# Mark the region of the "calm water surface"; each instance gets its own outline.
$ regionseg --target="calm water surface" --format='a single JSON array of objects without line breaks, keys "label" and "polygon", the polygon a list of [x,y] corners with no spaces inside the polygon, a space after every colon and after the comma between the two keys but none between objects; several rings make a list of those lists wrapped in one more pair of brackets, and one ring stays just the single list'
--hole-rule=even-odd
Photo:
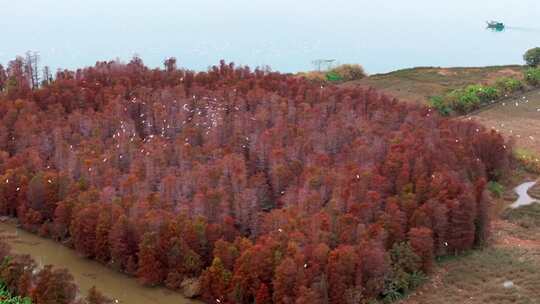
[{"label": "calm water surface", "polygon": [[179,294],[168,290],[164,288],[150,288],[139,285],[135,279],[114,271],[96,262],[79,257],[74,251],[55,242],[48,239],[44,239],[20,229],[16,228],[14,224],[0,222],[0,235],[9,237],[6,241],[11,245],[13,252],[21,254],[29,254],[42,266],[48,264],[58,267],[67,268],[74,277],[75,281],[79,286],[83,295],[93,286],[109,297],[119,301],[114,303],[137,304],[197,304],[202,302],[194,301],[183,297]]},{"label": "calm water surface", "polygon": [[[15,55],[30,50],[40,51],[43,63],[51,66],[72,68],[94,64],[96,60],[120,58],[126,60],[137,52],[149,66],[158,66],[166,56],[176,56],[182,66],[198,70],[205,69],[222,58],[251,66],[270,65],[273,69],[288,72],[313,69],[312,60],[322,58],[334,59],[343,63],[362,63],[370,74],[415,66],[477,66],[522,63],[522,55],[526,49],[540,45],[540,0],[463,0],[443,1],[421,0],[394,1],[348,0],[323,1],[317,0],[179,0],[128,0],[0,0],[1,18],[0,62],[5,63]],[[485,20],[499,20],[510,26],[505,32],[496,33],[485,30]]]}]

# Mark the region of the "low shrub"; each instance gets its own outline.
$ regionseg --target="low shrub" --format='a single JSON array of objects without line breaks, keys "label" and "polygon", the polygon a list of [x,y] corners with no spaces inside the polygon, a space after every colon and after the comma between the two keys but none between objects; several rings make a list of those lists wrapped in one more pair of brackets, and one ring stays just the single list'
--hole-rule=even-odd
[{"label": "low shrub", "polygon": [[495,181],[490,181],[488,184],[488,189],[494,196],[498,198],[502,197],[503,194],[505,189],[504,190],[504,186],[499,183]]},{"label": "low shrub", "polygon": [[363,78],[367,76],[362,66],[358,64],[342,64],[330,70],[326,75],[328,80],[332,80],[328,78],[337,79],[334,81],[347,81],[358,80]]},{"label": "low shrub", "polygon": [[328,71],[319,71],[301,72],[296,75],[315,82],[342,82],[347,81],[358,80],[363,78],[367,76],[362,66],[358,64],[345,64],[335,67]]},{"label": "low shrub", "polygon": [[[475,110],[483,106],[494,102],[502,97],[512,94],[525,88],[525,83],[518,79],[508,77],[504,77],[496,80],[495,84],[490,86],[478,84],[466,86],[465,88],[452,90],[444,95],[436,96],[430,98],[430,103],[441,115],[446,116],[456,113],[461,114],[465,114]],[[526,83],[532,86],[536,86],[540,84],[540,68],[529,68],[525,75]]]},{"label": "low shrub", "polygon": [[486,103],[491,102],[501,97],[501,95],[500,90],[495,87],[491,86],[473,85],[468,87],[468,89],[479,97],[482,103]]},{"label": "low shrub", "polygon": [[335,72],[329,71],[331,72],[326,73],[326,80],[333,82],[339,82],[343,81],[343,79],[340,75]]},{"label": "low shrub", "polygon": [[453,90],[442,96],[436,96],[431,98],[431,105],[437,109],[442,115],[448,115],[454,112],[464,114],[477,109],[482,105],[490,103],[497,99],[501,96],[501,91],[495,87],[479,85],[470,85],[462,89]]},{"label": "low shrub", "polygon": [[528,84],[532,86],[536,86],[540,85],[540,68],[530,68],[525,71],[525,80],[527,83]]},{"label": "low shrub", "polygon": [[450,104],[446,103],[445,100],[444,96],[437,95],[437,96],[430,97],[429,102],[433,108],[434,107],[441,115],[446,116],[450,116],[453,112],[453,110]]},{"label": "low shrub", "polygon": [[463,90],[455,90],[451,92],[448,96],[452,106],[456,111],[462,114],[467,113],[474,110],[480,105],[481,101],[480,97],[479,97],[474,88],[469,87]]},{"label": "low shrub", "polygon": [[510,94],[523,89],[524,88],[524,84],[521,80],[513,78],[507,77],[496,79],[495,86],[502,94]]}]

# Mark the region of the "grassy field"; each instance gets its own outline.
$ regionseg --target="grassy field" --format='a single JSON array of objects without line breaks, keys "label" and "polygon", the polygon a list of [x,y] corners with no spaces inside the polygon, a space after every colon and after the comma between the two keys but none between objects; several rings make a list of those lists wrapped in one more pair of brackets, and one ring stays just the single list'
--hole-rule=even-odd
[{"label": "grassy field", "polygon": [[513,77],[522,78],[523,66],[515,65],[499,66],[476,68],[449,68],[423,67],[399,70],[385,74],[375,74],[357,81],[353,81],[342,84],[344,86],[359,85],[368,87],[370,86],[405,101],[425,103],[430,96],[439,95],[449,90],[459,88],[471,84],[481,83],[492,84],[497,78],[504,77]]}]

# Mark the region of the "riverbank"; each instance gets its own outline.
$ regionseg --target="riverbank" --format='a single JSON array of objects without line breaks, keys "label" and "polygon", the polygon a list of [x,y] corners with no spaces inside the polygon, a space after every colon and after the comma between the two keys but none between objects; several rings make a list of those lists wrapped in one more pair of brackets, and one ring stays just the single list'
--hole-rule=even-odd
[{"label": "riverbank", "polygon": [[49,239],[42,238],[18,228],[13,220],[0,222],[0,238],[4,239],[11,247],[14,254],[27,254],[34,258],[40,267],[48,264],[58,267],[66,268],[73,275],[75,283],[79,286],[81,293],[85,294],[94,286],[107,297],[114,299],[115,303],[144,304],[193,304],[201,302],[185,298],[180,294],[161,287],[150,288],[138,284],[136,279],[120,273],[94,261],[80,257],[76,252]]}]

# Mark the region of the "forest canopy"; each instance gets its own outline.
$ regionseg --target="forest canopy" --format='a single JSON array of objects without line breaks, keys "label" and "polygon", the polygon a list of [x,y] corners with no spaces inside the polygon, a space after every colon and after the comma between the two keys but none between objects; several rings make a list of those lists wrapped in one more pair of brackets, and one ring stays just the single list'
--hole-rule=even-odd
[{"label": "forest canopy", "polygon": [[473,122],[443,118],[430,108],[401,102],[367,88],[347,88],[313,83],[301,77],[221,63],[202,73],[178,68],[174,58],[166,60],[164,69],[150,69],[136,56],[127,65],[113,60],[73,71],[61,70],[37,87],[20,57],[0,70],[0,214],[18,218],[23,228],[67,244],[85,256],[137,277],[144,284],[180,289],[185,280],[199,277],[203,301],[226,303],[357,303],[362,300],[396,297],[415,287],[422,276],[429,273],[435,257],[458,253],[484,244],[489,233],[487,182],[501,179],[511,166],[511,146],[500,135]]}]

